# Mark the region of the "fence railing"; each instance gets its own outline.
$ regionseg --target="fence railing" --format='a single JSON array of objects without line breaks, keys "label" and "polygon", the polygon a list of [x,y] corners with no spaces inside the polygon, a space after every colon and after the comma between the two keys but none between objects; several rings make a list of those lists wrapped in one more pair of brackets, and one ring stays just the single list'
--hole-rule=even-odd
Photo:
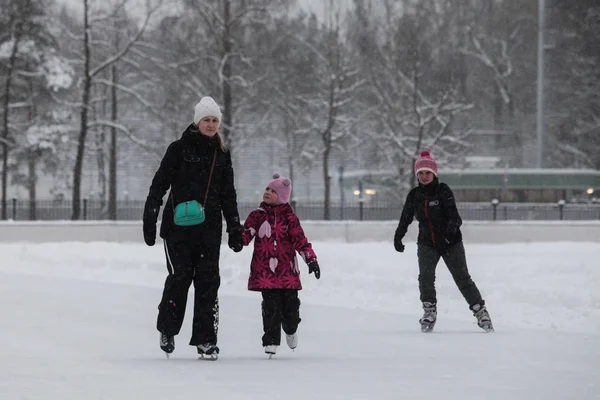
[{"label": "fence railing", "polygon": [[[600,220],[600,204],[596,203],[579,204],[563,203],[491,203],[459,203],[458,207],[462,220]],[[13,199],[8,202],[7,217],[13,220],[71,220],[72,201],[40,200],[33,202],[26,200]],[[362,203],[356,202],[343,204],[334,202],[329,205],[329,220],[399,220],[403,205],[399,203]],[[144,200],[117,201],[117,220],[141,220],[144,206]],[[105,202],[83,199],[81,206],[81,220],[108,220],[108,214]],[[293,202],[292,206],[301,219],[310,220],[324,220],[324,207],[323,202]],[[244,219],[251,211],[257,208],[258,203],[239,203],[240,218]]]}]

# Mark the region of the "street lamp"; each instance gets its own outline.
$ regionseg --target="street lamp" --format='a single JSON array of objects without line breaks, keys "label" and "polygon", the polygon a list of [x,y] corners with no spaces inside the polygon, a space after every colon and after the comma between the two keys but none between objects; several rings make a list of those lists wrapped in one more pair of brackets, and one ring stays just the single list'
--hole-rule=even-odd
[{"label": "street lamp", "polygon": [[358,190],[359,212],[359,220],[361,221],[363,220],[364,206],[364,197],[363,184],[362,180],[358,180]]},{"label": "street lamp", "polygon": [[344,201],[345,203],[344,194],[344,184],[343,180],[344,166],[340,165],[338,170],[339,172],[339,178],[340,198],[340,220],[344,220]]}]

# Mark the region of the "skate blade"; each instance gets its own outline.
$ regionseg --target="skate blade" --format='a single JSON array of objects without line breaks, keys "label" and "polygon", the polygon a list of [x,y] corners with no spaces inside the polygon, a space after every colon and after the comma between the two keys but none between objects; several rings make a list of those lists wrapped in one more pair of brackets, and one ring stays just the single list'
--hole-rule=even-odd
[{"label": "skate blade", "polygon": [[429,333],[433,331],[434,327],[434,325],[422,324],[421,327],[421,331],[424,333]]},{"label": "skate blade", "polygon": [[484,331],[489,333],[494,332],[495,332],[493,326],[489,325],[490,326],[485,326],[481,327]]},{"label": "skate blade", "polygon": [[198,357],[198,360],[210,361],[214,361],[218,360],[218,354],[214,354],[206,355],[208,354],[203,354]]}]

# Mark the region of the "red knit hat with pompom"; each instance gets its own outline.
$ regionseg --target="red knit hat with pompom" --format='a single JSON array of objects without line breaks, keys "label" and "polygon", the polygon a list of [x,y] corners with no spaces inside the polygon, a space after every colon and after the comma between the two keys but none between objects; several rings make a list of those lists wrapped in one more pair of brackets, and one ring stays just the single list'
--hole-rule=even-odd
[{"label": "red knit hat with pompom", "polygon": [[420,158],[415,162],[414,171],[416,175],[420,171],[429,171],[433,173],[436,177],[438,173],[438,166],[435,160],[431,156],[429,151],[423,150],[420,154]]}]

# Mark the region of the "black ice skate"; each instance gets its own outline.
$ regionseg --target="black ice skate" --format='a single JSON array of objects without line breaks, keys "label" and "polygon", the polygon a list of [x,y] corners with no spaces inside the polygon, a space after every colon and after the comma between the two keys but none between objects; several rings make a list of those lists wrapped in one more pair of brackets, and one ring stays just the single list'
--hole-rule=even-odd
[{"label": "black ice skate", "polygon": [[433,331],[437,318],[437,309],[435,303],[427,302],[423,302],[423,308],[424,312],[423,317],[418,321],[421,325],[421,331],[425,333]]},{"label": "black ice skate", "polygon": [[160,347],[165,353],[168,359],[170,357],[169,356],[174,350],[175,345],[174,340],[174,336],[169,336],[163,333],[160,333]]},{"label": "black ice skate", "polygon": [[200,355],[199,359],[206,360],[214,361],[218,359],[219,349],[215,344],[210,343],[207,343],[203,344],[197,345],[197,350],[199,355]]},{"label": "black ice skate", "polygon": [[478,326],[487,332],[494,332],[494,330],[490,316],[485,306],[477,304],[472,307],[475,318],[476,316]]}]

